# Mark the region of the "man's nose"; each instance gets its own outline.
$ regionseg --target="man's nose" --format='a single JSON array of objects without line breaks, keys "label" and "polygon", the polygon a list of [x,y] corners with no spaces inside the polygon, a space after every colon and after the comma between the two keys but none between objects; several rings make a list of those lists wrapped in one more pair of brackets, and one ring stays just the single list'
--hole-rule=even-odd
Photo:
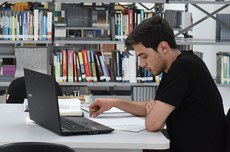
[{"label": "man's nose", "polygon": [[143,68],[145,68],[147,64],[146,63],[146,62],[141,59],[140,60],[140,65],[139,66]]}]

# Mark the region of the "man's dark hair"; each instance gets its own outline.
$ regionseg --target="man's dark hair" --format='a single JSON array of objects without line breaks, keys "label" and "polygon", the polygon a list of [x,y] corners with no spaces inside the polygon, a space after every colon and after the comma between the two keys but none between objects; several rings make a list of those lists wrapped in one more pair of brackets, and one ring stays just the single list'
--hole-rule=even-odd
[{"label": "man's dark hair", "polygon": [[161,41],[166,41],[169,45],[171,48],[176,49],[177,47],[173,31],[168,22],[164,19],[158,16],[154,16],[150,18],[145,20],[138,25],[129,35],[125,42],[125,44],[127,48],[132,47],[132,45],[138,44],[141,43],[147,48],[151,48],[157,51],[158,46]]}]

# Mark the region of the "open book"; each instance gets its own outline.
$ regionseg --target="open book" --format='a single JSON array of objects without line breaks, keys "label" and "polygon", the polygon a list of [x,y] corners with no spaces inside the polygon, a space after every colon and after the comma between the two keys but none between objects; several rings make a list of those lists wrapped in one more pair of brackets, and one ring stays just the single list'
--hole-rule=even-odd
[{"label": "open book", "polygon": [[[60,97],[62,98],[58,98],[59,110],[61,116],[82,116],[83,114],[82,110],[81,109],[81,100],[77,98],[72,98],[64,97]],[[29,111],[28,103],[27,99],[25,99],[23,105],[24,111]]]},{"label": "open book", "polygon": [[58,101],[59,105],[59,111],[61,116],[82,116],[83,114],[82,110],[81,109],[81,101],[79,99],[75,98],[62,98],[60,99],[59,97]]}]

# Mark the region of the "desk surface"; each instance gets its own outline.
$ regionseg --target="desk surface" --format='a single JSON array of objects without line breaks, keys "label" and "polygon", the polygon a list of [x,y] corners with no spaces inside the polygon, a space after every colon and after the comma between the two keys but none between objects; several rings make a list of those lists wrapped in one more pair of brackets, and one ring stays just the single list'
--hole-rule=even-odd
[{"label": "desk surface", "polygon": [[77,149],[77,148],[100,149],[135,149],[133,150],[140,149],[169,149],[169,140],[160,132],[156,132],[152,133],[145,130],[137,133],[123,131],[119,131],[115,130],[114,132],[108,134],[92,135],[82,135],[70,136],[66,137],[58,135],[42,127],[35,125],[34,126],[26,124],[25,115],[27,115],[23,110],[22,104],[0,104],[0,121],[1,119],[0,128],[0,134],[1,136],[0,141],[0,145],[11,142],[33,141],[44,142],[51,142],[63,144],[71,147]]}]

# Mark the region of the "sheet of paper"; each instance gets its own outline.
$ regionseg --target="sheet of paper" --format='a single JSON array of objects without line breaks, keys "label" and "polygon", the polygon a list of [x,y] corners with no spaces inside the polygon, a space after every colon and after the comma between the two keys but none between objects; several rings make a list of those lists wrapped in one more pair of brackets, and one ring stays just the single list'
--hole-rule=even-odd
[{"label": "sheet of paper", "polygon": [[110,117],[99,117],[101,116],[94,118],[89,118],[92,119],[92,120],[105,125],[115,129],[116,130],[120,130],[133,132],[137,132],[141,131],[145,129],[145,124],[144,119],[138,117],[132,116],[127,116],[121,117],[123,116],[116,116],[114,115]]},{"label": "sheet of paper", "polygon": [[[117,108],[114,107],[109,110],[104,112],[105,114],[109,114],[120,113],[124,113],[126,112]],[[87,112],[89,112],[89,107],[88,106],[86,107],[81,107],[81,109]]]}]

